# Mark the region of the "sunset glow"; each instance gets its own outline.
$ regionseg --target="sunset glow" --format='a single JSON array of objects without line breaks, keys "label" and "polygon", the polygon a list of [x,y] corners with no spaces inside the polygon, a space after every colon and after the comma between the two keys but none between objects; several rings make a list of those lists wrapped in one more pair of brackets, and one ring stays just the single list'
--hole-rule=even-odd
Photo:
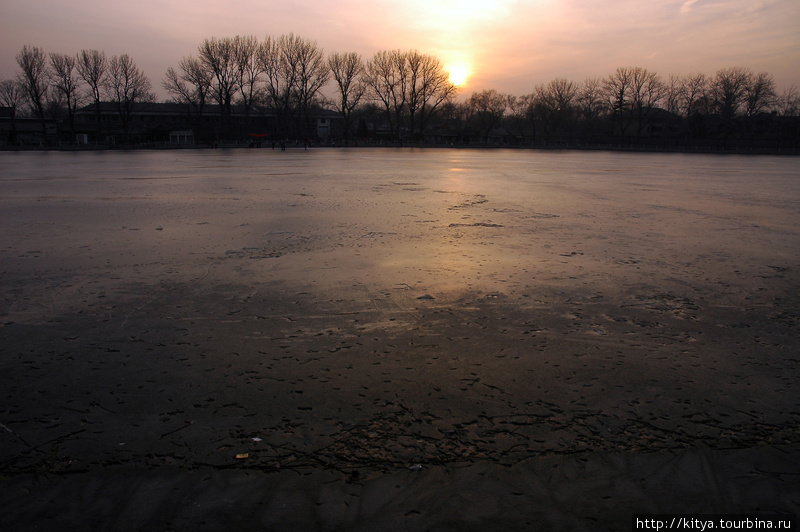
[{"label": "sunset glow", "polygon": [[343,0],[335,5],[318,0],[266,4],[257,0],[243,0],[234,6],[209,0],[142,0],[136,3],[40,0],[5,0],[0,6],[0,79],[14,78],[18,69],[14,56],[26,45],[40,47],[47,52],[74,54],[83,49],[99,49],[110,55],[128,53],[158,89],[168,67],[175,67],[182,58],[196,53],[198,45],[206,38],[252,35],[260,39],[291,32],[318,43],[325,52],[355,52],[368,61],[377,51],[398,49],[415,50],[438,57],[453,82],[474,92],[489,89],[517,95],[530,93],[535,86],[562,77],[579,83],[589,77],[606,77],[619,67],[640,66],[666,77],[701,72],[711,76],[717,70],[735,65],[773,74],[779,91],[792,85],[800,86],[800,32],[800,3],[796,0],[735,0],[709,2],[705,0],[600,0],[593,2],[554,0],[441,1]]},{"label": "sunset glow", "polygon": [[449,73],[449,81],[455,85],[460,87],[466,85],[470,74],[469,68],[463,65],[452,65],[445,68]]},{"label": "sunset glow", "polygon": [[422,18],[434,23],[438,21],[446,21],[450,25],[461,25],[473,23],[485,23],[495,19],[507,17],[512,13],[512,6],[518,2],[511,0],[495,0],[491,1],[479,0],[440,0],[433,2],[426,0],[407,0],[410,5],[417,5],[415,11],[427,14]]}]

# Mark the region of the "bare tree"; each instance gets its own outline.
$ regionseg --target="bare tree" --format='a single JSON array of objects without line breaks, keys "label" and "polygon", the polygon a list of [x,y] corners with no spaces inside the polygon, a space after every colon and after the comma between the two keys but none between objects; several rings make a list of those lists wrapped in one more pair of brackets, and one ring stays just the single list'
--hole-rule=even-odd
[{"label": "bare tree", "polygon": [[773,77],[768,72],[762,72],[750,76],[744,92],[745,115],[749,116],[753,116],[770,109],[776,104],[777,94]]},{"label": "bare tree", "polygon": [[621,133],[624,137],[630,125],[635,121],[637,125],[637,138],[639,138],[648,121],[648,117],[664,95],[664,85],[659,76],[655,73],[640,67],[621,67],[605,79],[603,89],[606,101],[613,115],[617,120]]},{"label": "bare tree", "polygon": [[517,138],[524,144],[526,137],[525,97],[520,97],[509,95],[507,103],[508,111],[507,116]]},{"label": "bare tree", "polygon": [[74,119],[76,110],[81,104],[83,100],[83,96],[80,91],[80,79],[76,67],[76,56],[53,53],[50,56],[50,63],[52,71],[52,79],[53,87],[66,106],[70,131],[74,135],[75,127]]},{"label": "bare tree", "polygon": [[579,94],[579,87],[573,82],[564,78],[557,78],[549,83],[545,94],[552,103],[554,108],[561,112],[572,112],[574,104]]},{"label": "bare tree", "polygon": [[681,100],[683,85],[683,77],[672,74],[670,74],[668,81],[665,82],[664,97],[665,109],[672,114],[679,115],[681,114]]},{"label": "bare tree", "polygon": [[641,139],[641,135],[648,122],[653,110],[657,107],[663,96],[664,92],[664,85],[660,77],[656,73],[640,67],[633,67],[631,70],[631,109],[635,116],[637,125],[637,139]]},{"label": "bare tree", "polygon": [[624,136],[631,123],[632,116],[631,111],[632,104],[631,99],[631,89],[633,73],[631,68],[627,67],[620,67],[612,74],[603,80],[603,94],[606,106],[619,125],[621,133]]},{"label": "bare tree", "polygon": [[178,102],[184,102],[189,104],[198,118],[202,116],[211,88],[212,74],[196,57],[184,57],[179,63],[180,75],[170,66],[162,83],[162,87]]},{"label": "bare tree", "polygon": [[500,93],[493,89],[472,94],[468,100],[468,104],[472,109],[474,118],[478,125],[481,131],[485,142],[488,143],[491,132],[501,124],[507,108],[508,102],[508,95]]},{"label": "bare tree", "polygon": [[22,88],[16,80],[9,79],[0,80],[0,105],[9,108],[11,111],[11,115],[14,116],[19,105],[24,102],[25,97],[22,91]]},{"label": "bare tree", "polygon": [[536,113],[536,106],[537,98],[535,93],[530,93],[518,97],[508,96],[508,108],[510,121],[514,126],[517,135],[524,144],[526,141],[526,135],[529,135],[531,143],[536,142],[537,128],[539,118]]},{"label": "bare tree", "polygon": [[238,72],[240,100],[244,109],[245,116],[249,116],[250,111],[254,103],[259,96],[259,84],[264,71],[260,58],[260,48],[262,45],[255,36],[236,36],[233,41],[236,65]]},{"label": "bare tree", "polygon": [[461,144],[464,140],[465,135],[473,117],[473,111],[468,102],[459,102],[451,99],[442,106],[441,115],[448,125],[448,128],[455,131],[456,137],[456,143]]},{"label": "bare tree", "polygon": [[288,124],[292,113],[293,93],[297,77],[297,69],[287,53],[286,36],[275,38],[268,35],[259,50],[259,60],[263,71],[266,77],[266,93],[268,104],[274,108],[278,118],[278,126],[282,136],[286,137],[288,133]]},{"label": "bare tree", "polygon": [[680,89],[680,114],[687,118],[694,114],[702,111],[707,105],[707,81],[704,74],[691,74],[681,78]]},{"label": "bare tree", "polygon": [[162,88],[169,94],[176,103],[187,103],[191,104],[193,100],[193,90],[183,78],[183,76],[178,74],[176,70],[172,67],[168,67],[164,78],[161,83]]},{"label": "bare tree", "polygon": [[604,110],[602,91],[602,80],[598,78],[587,78],[579,88],[575,103],[578,115],[581,120],[584,138],[587,139],[596,133],[597,122]]},{"label": "bare tree", "polygon": [[701,74],[692,74],[681,76],[671,75],[668,82],[663,84],[663,100],[666,110],[684,119],[684,133],[691,133],[694,127],[701,122],[700,115],[707,114],[705,110],[707,99],[707,85],[705,76]]},{"label": "bare tree", "polygon": [[555,133],[564,133],[575,113],[575,103],[579,94],[579,88],[575,83],[564,78],[558,78],[545,85],[540,85],[535,89],[536,99],[536,107],[544,126],[544,132],[548,140]]},{"label": "bare tree", "polygon": [[366,80],[369,87],[371,97],[382,104],[385,110],[391,134],[395,139],[400,139],[402,115],[406,107],[406,85],[408,81],[408,76],[405,53],[399,50],[381,51],[374,54],[373,58],[366,64]]},{"label": "bare tree", "polygon": [[101,133],[102,126],[101,117],[101,111],[102,91],[106,83],[106,79],[108,64],[104,53],[97,50],[82,50],[77,57],[76,67],[80,76],[89,88],[89,92],[95,108],[95,115],[98,138]]},{"label": "bare tree", "polygon": [[576,101],[580,114],[585,120],[596,120],[603,111],[602,88],[602,81],[598,78],[587,78],[579,89]]},{"label": "bare tree", "polygon": [[407,100],[407,107],[410,120],[409,124],[412,135],[416,132],[421,138],[431,118],[437,114],[443,104],[453,98],[457,91],[457,87],[449,81],[449,76],[437,58],[414,50],[406,53],[408,80],[406,85],[408,93]]},{"label": "bare tree", "polygon": [[334,100],[333,105],[336,110],[343,117],[345,142],[348,145],[351,137],[352,122],[353,112],[361,100],[366,90],[367,86],[363,78],[364,65],[360,55],[354,52],[346,53],[334,53],[329,54],[328,61],[328,66],[336,83],[338,92],[338,99]]},{"label": "bare tree", "polygon": [[221,117],[226,126],[230,124],[231,112],[233,99],[239,88],[241,80],[237,61],[235,44],[231,38],[216,39],[212,37],[203,41],[199,47],[198,52],[199,61],[212,75],[213,82],[211,88],[211,92],[221,109]]},{"label": "bare tree", "polygon": [[796,116],[800,115],[800,91],[797,86],[793,85],[784,90],[783,94],[779,97],[777,105],[779,113],[784,116]]},{"label": "bare tree", "polygon": [[620,67],[612,74],[607,77],[603,80],[603,95],[609,109],[613,114],[622,114],[629,110],[630,106],[630,88],[632,81],[632,73],[630,68]]},{"label": "bare tree", "polygon": [[745,96],[752,73],[749,69],[742,67],[730,67],[718,70],[710,83],[710,95],[712,99],[714,108],[721,117],[723,137],[725,144],[733,131],[733,121],[745,103]]},{"label": "bare tree", "polygon": [[15,121],[17,109],[25,101],[25,95],[21,86],[16,80],[7,79],[0,82],[0,104],[10,110],[11,129],[7,140],[11,143],[16,142],[16,132]]},{"label": "bare tree", "polygon": [[17,81],[22,88],[35,115],[39,117],[41,121],[43,143],[47,141],[47,134],[45,118],[45,107],[49,84],[49,75],[46,54],[39,48],[25,45],[21,51],[17,54],[16,59],[21,71],[18,75]]},{"label": "bare tree", "polygon": [[0,103],[1,105],[10,109],[11,117],[15,117],[17,109],[25,100],[25,95],[21,86],[16,80],[7,79],[0,82]]},{"label": "bare tree", "polygon": [[744,98],[751,74],[750,70],[742,67],[732,67],[718,70],[710,85],[710,89],[716,109],[721,115],[724,121],[728,122],[736,115],[744,102]]},{"label": "bare tree", "polygon": [[142,102],[152,102],[155,98],[150,81],[127,54],[115,56],[109,61],[108,76],[106,91],[109,98],[116,104],[125,136],[129,134],[131,117],[136,106]]},{"label": "bare tree", "polygon": [[305,120],[305,135],[307,139],[313,135],[311,123],[311,107],[320,90],[328,81],[330,73],[323,51],[316,42],[304,39],[291,33],[281,39],[286,58],[294,67],[295,74],[294,78],[295,82],[292,92],[298,109]]}]

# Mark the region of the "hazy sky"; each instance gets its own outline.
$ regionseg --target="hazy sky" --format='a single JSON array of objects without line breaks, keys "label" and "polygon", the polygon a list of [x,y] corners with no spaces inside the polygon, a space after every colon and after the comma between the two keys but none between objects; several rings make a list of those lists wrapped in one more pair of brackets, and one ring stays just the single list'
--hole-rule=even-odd
[{"label": "hazy sky", "polygon": [[146,73],[161,96],[160,82],[167,68],[195,51],[203,38],[253,34],[259,38],[291,32],[317,42],[325,51],[358,52],[366,59],[382,49],[415,49],[438,56],[445,65],[470,70],[463,94],[489,88],[518,95],[530,93],[535,85],[561,76],[579,82],[588,77],[603,77],[623,66],[640,66],[657,72],[665,78],[670,74],[707,73],[734,65],[772,73],[780,91],[792,84],[800,86],[800,0],[301,0],[239,0],[233,3],[213,0],[0,0],[0,79],[11,78],[17,70],[14,57],[25,44],[38,46],[49,52],[73,53],[86,48],[97,48],[109,55],[128,53]]}]

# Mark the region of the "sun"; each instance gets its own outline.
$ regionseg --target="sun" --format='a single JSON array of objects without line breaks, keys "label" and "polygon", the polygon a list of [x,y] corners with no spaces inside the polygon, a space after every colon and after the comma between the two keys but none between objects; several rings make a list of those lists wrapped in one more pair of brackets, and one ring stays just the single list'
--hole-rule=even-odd
[{"label": "sun", "polygon": [[465,85],[469,77],[470,73],[470,69],[463,65],[452,65],[447,68],[449,75],[449,80],[453,85],[457,86],[461,86]]}]

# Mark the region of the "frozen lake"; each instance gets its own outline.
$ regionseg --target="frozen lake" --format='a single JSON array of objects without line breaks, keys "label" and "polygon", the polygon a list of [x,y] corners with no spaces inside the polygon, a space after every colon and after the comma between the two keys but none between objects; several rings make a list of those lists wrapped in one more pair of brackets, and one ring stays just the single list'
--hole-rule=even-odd
[{"label": "frozen lake", "polygon": [[[324,289],[352,291],[355,283],[375,292],[403,283],[438,297],[470,289],[535,296],[538,288],[614,292],[646,284],[657,290],[711,290],[714,296],[738,303],[741,293],[771,268],[797,266],[800,220],[800,169],[795,158],[578,152],[355,149],[281,151],[264,150],[58,153],[4,153],[0,155],[0,192],[2,199],[2,264],[7,281],[28,275],[60,281],[113,270],[117,282],[161,283],[171,278],[189,280],[204,275],[217,264],[243,259],[277,259],[240,262],[227,273],[257,282],[284,281]],[[719,291],[718,276],[733,286]]]},{"label": "frozen lake", "polygon": [[[628,523],[633,508],[670,511],[795,511],[797,476],[780,476],[786,469],[770,446],[794,445],[800,429],[800,166],[797,158],[548,151],[418,149],[336,149],[0,153],[0,455],[7,474],[86,472],[89,479],[110,467],[290,471],[326,470],[362,478],[377,471],[430,471],[448,478],[450,464],[509,466],[536,457],[534,473],[499,472],[508,493],[474,510],[488,512],[486,522],[515,515],[502,509],[518,500],[520,511]],[[563,478],[546,461],[596,457],[594,469],[563,469]],[[442,484],[408,490],[427,500],[439,500]],[[650,479],[632,478],[644,459],[655,474]],[[312,494],[302,515],[326,511]],[[457,485],[452,508],[464,508]]]}]

